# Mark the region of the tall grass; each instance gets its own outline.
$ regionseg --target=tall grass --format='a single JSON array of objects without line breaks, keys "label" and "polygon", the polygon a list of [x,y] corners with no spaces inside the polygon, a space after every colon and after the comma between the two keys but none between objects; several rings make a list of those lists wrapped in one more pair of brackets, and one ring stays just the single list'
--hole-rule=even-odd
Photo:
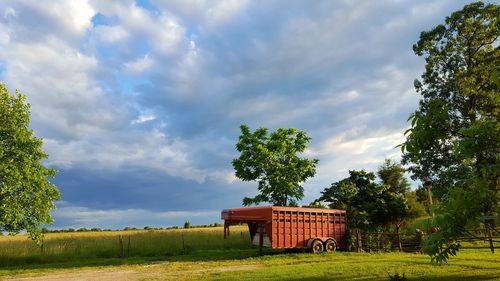
[{"label": "tall grass", "polygon": [[54,262],[70,261],[95,258],[139,257],[176,255],[201,250],[246,249],[251,248],[247,226],[234,226],[228,239],[223,239],[223,227],[191,229],[161,230],[143,230],[100,232],[54,233],[47,233],[42,246],[38,246],[25,235],[0,237],[0,265],[11,265],[23,263]]}]

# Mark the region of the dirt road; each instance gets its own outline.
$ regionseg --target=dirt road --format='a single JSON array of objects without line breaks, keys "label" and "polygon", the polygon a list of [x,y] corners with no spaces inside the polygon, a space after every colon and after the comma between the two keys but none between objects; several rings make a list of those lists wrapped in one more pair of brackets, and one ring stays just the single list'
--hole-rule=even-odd
[{"label": "dirt road", "polygon": [[66,270],[55,273],[48,273],[35,276],[15,277],[10,277],[0,278],[0,280],[13,281],[98,281],[124,281],[147,280],[151,279],[156,280],[172,280],[185,279],[182,277],[191,277],[198,275],[201,277],[204,273],[250,270],[261,267],[257,265],[243,265],[235,266],[215,267],[203,269],[194,269],[194,270],[178,268],[175,269],[169,268],[168,264],[151,264],[132,269],[98,269]]}]

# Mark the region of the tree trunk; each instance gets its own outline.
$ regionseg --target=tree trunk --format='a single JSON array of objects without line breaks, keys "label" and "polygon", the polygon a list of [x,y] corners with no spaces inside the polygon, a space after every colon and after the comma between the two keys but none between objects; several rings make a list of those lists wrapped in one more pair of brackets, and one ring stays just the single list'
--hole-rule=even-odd
[{"label": "tree trunk", "polygon": [[398,242],[398,248],[401,253],[402,251],[402,244],[401,240],[400,231],[401,224],[397,223],[396,224],[396,230]]},{"label": "tree trunk", "polygon": [[358,252],[362,252],[362,241],[361,232],[359,228],[357,228],[356,231],[356,251]]}]

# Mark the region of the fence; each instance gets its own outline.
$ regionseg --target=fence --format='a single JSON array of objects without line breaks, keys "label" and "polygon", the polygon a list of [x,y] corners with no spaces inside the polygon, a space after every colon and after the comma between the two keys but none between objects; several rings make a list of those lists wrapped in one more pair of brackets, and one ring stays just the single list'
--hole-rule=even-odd
[{"label": "fence", "polygon": [[[402,252],[419,252],[421,249],[421,244],[424,234],[423,232],[416,232],[415,235],[403,235],[399,237],[396,233],[382,232],[363,232],[358,229],[355,229],[351,237],[356,251],[375,252],[404,251]],[[500,249],[500,227],[489,227],[487,226],[483,228],[471,229],[466,230],[464,236],[460,237],[457,241],[460,245],[460,249],[489,249],[493,254],[496,249]]]},{"label": "fence", "polygon": [[[460,238],[459,241],[468,243],[464,246],[459,247],[462,249],[489,249],[493,254],[495,249],[500,249],[500,228],[490,227],[486,226],[485,228],[479,229],[470,229],[466,230],[466,236]],[[473,245],[477,242],[483,242],[483,245]],[[488,246],[483,246],[485,242]]]},{"label": "fence", "polygon": [[395,251],[412,252],[416,252],[420,251],[420,244],[421,242],[416,235],[413,236],[403,235],[399,237],[396,233],[380,232],[361,232],[360,230],[359,234],[356,234],[354,239],[355,247],[356,251],[375,252],[386,252]]}]

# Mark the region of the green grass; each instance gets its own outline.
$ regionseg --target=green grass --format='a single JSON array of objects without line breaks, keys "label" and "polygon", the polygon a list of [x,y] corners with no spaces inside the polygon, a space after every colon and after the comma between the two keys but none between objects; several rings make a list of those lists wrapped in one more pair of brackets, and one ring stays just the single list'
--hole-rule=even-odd
[{"label": "green grass", "polygon": [[[313,254],[293,253],[285,254],[280,250],[265,249],[265,256],[259,256],[257,248],[251,245],[246,227],[233,227],[230,238],[224,241],[221,228],[143,231],[130,231],[47,234],[45,241],[44,252],[25,236],[7,237],[0,237],[0,278],[39,276],[43,280],[47,275],[60,274],[101,274],[127,271],[131,280],[260,280],[389,280],[388,275],[405,274],[409,280],[500,280],[500,257],[498,253],[493,255],[487,250],[461,250],[457,257],[452,257],[447,265],[432,265],[428,256],[420,254],[392,253],[362,253],[340,252],[329,254]],[[123,236],[124,250],[127,256],[120,258],[119,235]],[[118,275],[114,280],[119,280],[122,275]],[[131,242],[128,250],[128,236]],[[184,249],[181,245],[184,236]]]},{"label": "green grass", "polygon": [[[96,259],[126,257],[161,257],[185,254],[195,251],[206,250],[241,249],[251,249],[251,244],[249,240],[247,227],[241,226],[231,227],[232,235],[227,239],[223,239],[223,232],[222,227],[193,229],[133,231],[54,233],[45,234],[43,249],[25,236],[6,236],[0,237],[0,266],[36,263],[46,263],[63,262]],[[120,235],[122,239],[122,248],[120,244]]]},{"label": "green grass", "polygon": [[266,257],[259,260],[262,267],[250,271],[214,272],[207,274],[203,279],[226,280],[348,280],[389,280],[388,275],[401,274],[405,273],[409,280],[500,280],[500,256],[485,252],[463,252],[457,257],[450,260],[448,264],[437,266],[429,263],[429,257],[424,255],[394,253],[374,254],[341,253],[317,255],[305,254]]},{"label": "green grass", "polygon": [[468,251],[460,252],[458,256],[451,259],[448,264],[438,265],[431,264],[428,256],[419,254],[397,253],[386,253],[376,254],[341,252],[330,254],[272,254],[260,257],[255,249],[248,250],[204,250],[185,255],[167,257],[160,259],[164,263],[157,263],[151,258],[147,259],[143,258],[113,259],[113,263],[106,264],[88,264],[83,267],[79,265],[61,267],[57,264],[45,267],[11,268],[0,268],[0,277],[16,277],[39,276],[42,281],[44,277],[54,274],[71,276],[76,273],[87,273],[91,274],[96,271],[112,274],[116,272],[130,271],[129,280],[236,280],[240,281],[249,280],[351,280],[389,280],[388,275],[397,273],[406,275],[409,280],[500,280],[500,255],[482,251]]}]

